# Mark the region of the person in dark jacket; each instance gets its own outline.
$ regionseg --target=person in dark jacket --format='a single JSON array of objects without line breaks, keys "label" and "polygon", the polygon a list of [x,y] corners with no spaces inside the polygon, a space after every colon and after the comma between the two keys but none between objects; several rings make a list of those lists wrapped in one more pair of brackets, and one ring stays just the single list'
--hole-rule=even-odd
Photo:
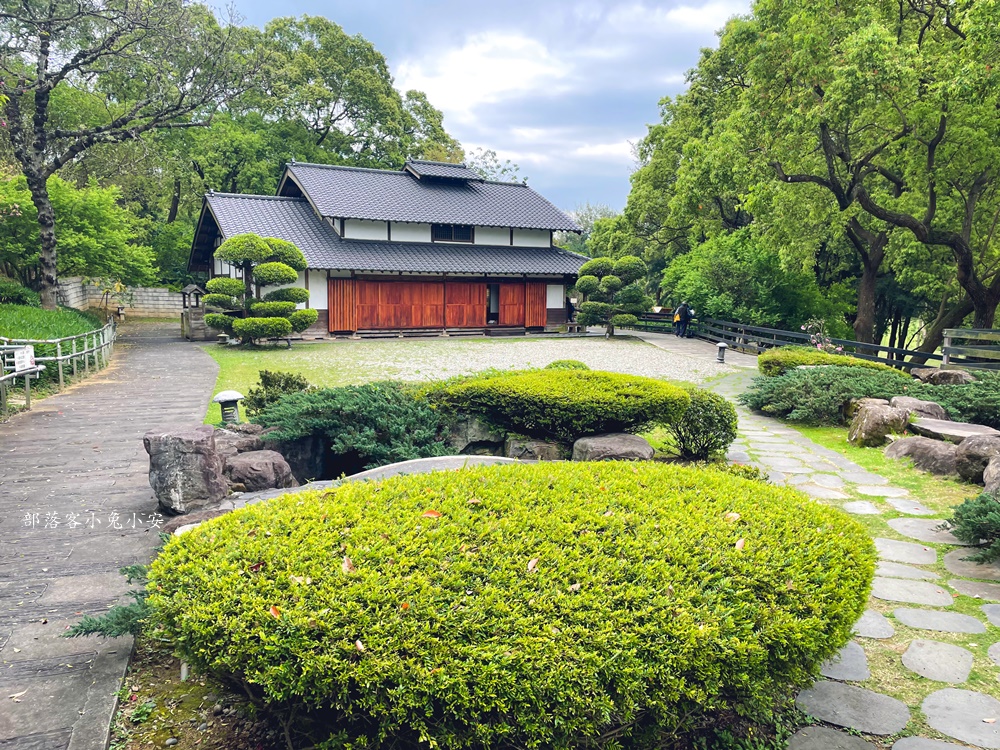
[{"label": "person in dark jacket", "polygon": [[567,323],[574,323],[574,317],[576,313],[576,309],[570,297],[566,297],[566,309]]},{"label": "person in dark jacket", "polygon": [[689,322],[692,316],[692,312],[687,302],[682,302],[675,312],[675,335],[682,338],[686,337]]}]

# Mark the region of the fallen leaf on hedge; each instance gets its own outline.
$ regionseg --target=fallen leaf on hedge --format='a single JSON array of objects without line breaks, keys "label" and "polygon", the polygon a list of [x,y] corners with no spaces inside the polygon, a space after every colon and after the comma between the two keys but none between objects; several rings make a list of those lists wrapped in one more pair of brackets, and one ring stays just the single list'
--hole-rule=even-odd
[{"label": "fallen leaf on hedge", "polygon": [[612,510],[608,510],[602,515],[606,517],[610,517],[613,515],[613,511]]},{"label": "fallen leaf on hedge", "polygon": [[276,605],[272,605],[269,610],[271,615],[276,619],[280,619],[280,611]]},{"label": "fallen leaf on hedge", "polygon": [[307,584],[305,585],[311,584],[311,577],[304,577],[292,575],[291,574],[290,578],[293,582],[301,584]]},{"label": "fallen leaf on hedge", "polygon": [[438,511],[431,509],[426,511],[422,515],[422,517],[435,518],[439,518],[442,514]]},{"label": "fallen leaf on hedge", "polygon": [[248,537],[252,537],[256,536],[257,532],[257,530],[255,529],[250,531],[247,534]]},{"label": "fallen leaf on hedge", "polygon": [[734,512],[730,512],[725,515],[725,520],[730,522],[734,522],[739,521],[741,517],[739,513]]},{"label": "fallen leaf on hedge", "polygon": [[342,563],[342,570],[345,574],[349,574],[355,572],[356,568],[349,556],[345,556]]},{"label": "fallen leaf on hedge", "polygon": [[735,547],[738,550],[743,550],[745,546],[745,538],[741,538],[736,542]]},{"label": "fallen leaf on hedge", "polygon": [[250,572],[258,572],[261,568],[265,566],[266,562],[264,561],[260,561],[248,567]]},{"label": "fallen leaf on hedge", "polygon": [[671,597],[673,596],[675,592],[673,587],[670,583],[667,588],[667,595]]},{"label": "fallen leaf on hedge", "polygon": [[527,568],[528,572],[532,572],[536,569],[539,559],[537,558],[533,558],[527,563]]},{"label": "fallen leaf on hedge", "polygon": [[473,498],[467,501],[468,504],[481,504],[482,500]]},{"label": "fallen leaf on hedge", "polygon": [[358,652],[362,653],[366,650],[363,644],[360,640],[356,640],[355,644],[354,645]]},{"label": "fallen leaf on hedge", "polygon": [[575,584],[570,585],[569,590],[575,592],[581,590],[582,584],[578,583],[573,583]]},{"label": "fallen leaf on hedge", "polygon": [[405,602],[404,602],[399,606],[404,610],[408,610],[410,607],[409,603]]}]

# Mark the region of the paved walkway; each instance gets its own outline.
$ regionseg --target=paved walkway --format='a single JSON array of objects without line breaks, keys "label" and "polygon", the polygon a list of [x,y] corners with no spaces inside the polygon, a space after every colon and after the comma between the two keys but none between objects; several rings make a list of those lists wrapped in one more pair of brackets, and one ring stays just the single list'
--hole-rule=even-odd
[{"label": "paved walkway", "polygon": [[123,327],[111,367],[63,393],[35,403],[33,411],[16,415],[0,427],[0,747],[4,750],[99,750],[106,745],[115,699],[131,650],[131,639],[59,638],[82,614],[101,614],[128,589],[118,567],[148,560],[159,539],[150,515],[157,507],[147,479],[148,463],[140,437],[155,426],[202,422],[218,367],[201,349],[180,339],[177,325],[157,324]]}]

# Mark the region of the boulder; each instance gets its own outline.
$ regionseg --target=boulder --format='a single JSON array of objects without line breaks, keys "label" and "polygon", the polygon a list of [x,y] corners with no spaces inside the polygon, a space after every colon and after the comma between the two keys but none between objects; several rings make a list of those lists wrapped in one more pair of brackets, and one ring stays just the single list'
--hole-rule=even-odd
[{"label": "boulder", "polygon": [[885,453],[886,457],[894,459],[911,458],[915,467],[924,471],[941,475],[949,475],[957,473],[956,464],[956,453],[958,446],[952,443],[919,436],[899,439],[887,447]]},{"label": "boulder", "polygon": [[890,400],[889,404],[893,407],[906,409],[913,414],[923,417],[946,421],[951,420],[944,408],[935,402],[927,401],[905,396],[896,396]]},{"label": "boulder", "polygon": [[259,424],[249,423],[241,423],[237,424],[229,423],[225,425],[226,430],[244,435],[261,435],[265,432],[265,428]]},{"label": "boulder", "polygon": [[652,460],[655,451],[645,439],[636,435],[621,433],[609,433],[580,438],[573,444],[572,461],[637,460]]},{"label": "boulder", "polygon": [[326,477],[326,463],[330,445],[324,437],[317,435],[312,435],[293,440],[265,440],[266,448],[278,452],[284,457],[290,468],[295,479],[301,484]]},{"label": "boulder", "polygon": [[863,404],[855,413],[850,426],[848,438],[852,444],[871,447],[885,444],[888,435],[902,433],[908,425],[909,414],[907,410],[879,404]]},{"label": "boulder", "polygon": [[506,435],[504,431],[491,425],[478,417],[473,415],[462,415],[450,425],[447,441],[449,447],[459,454],[484,455],[496,455],[503,452]]},{"label": "boulder", "polygon": [[525,438],[508,437],[505,443],[504,452],[506,457],[524,460],[553,461],[565,459],[567,452],[565,446],[556,442]]},{"label": "boulder", "polygon": [[910,374],[923,382],[935,385],[958,385],[971,383],[977,381],[971,374],[964,370],[944,368],[913,368],[910,372]]},{"label": "boulder", "polygon": [[1000,490],[1000,457],[995,456],[991,458],[984,471],[983,479],[985,487],[984,488],[986,492],[994,493]]},{"label": "boulder", "polygon": [[187,525],[198,524],[211,519],[225,514],[232,511],[227,508],[223,509],[219,509],[199,511],[176,517],[166,522],[158,532],[172,535],[177,529]]},{"label": "boulder", "polygon": [[223,460],[238,453],[260,450],[264,449],[264,443],[259,434],[254,434],[231,431],[227,429],[217,429],[215,435],[216,449]]},{"label": "boulder", "polygon": [[996,456],[1000,456],[1000,436],[972,436],[963,440],[958,446],[956,452],[956,468],[959,475],[967,481],[976,484],[982,484],[984,480],[984,472],[991,460]]},{"label": "boulder", "polygon": [[231,482],[243,484],[248,492],[278,488],[289,488],[298,486],[288,463],[280,453],[272,450],[259,450],[236,454],[228,458],[225,465],[225,472]]},{"label": "boulder", "polygon": [[910,425],[910,430],[914,433],[938,440],[946,440],[958,444],[971,436],[1000,436],[1000,431],[986,426],[947,420],[940,420],[923,417],[917,417]]},{"label": "boulder", "polygon": [[890,402],[886,399],[868,398],[863,398],[859,399],[852,399],[849,401],[845,411],[847,418],[852,418],[861,407],[868,405],[889,406]]},{"label": "boulder", "polygon": [[206,424],[167,431],[151,431],[144,436],[143,443],[146,451],[150,458],[149,481],[160,506],[167,512],[174,514],[183,514],[213,505],[230,493],[223,471],[223,462],[216,448],[214,428]]}]

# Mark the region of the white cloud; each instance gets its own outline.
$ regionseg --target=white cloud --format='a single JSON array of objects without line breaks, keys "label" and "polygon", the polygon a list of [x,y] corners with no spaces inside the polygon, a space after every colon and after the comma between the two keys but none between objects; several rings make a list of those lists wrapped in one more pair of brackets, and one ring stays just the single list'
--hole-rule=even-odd
[{"label": "white cloud", "polygon": [[654,35],[677,35],[693,32],[712,33],[724,26],[725,22],[734,15],[746,12],[748,4],[734,0],[710,0],[700,5],[683,4],[671,8],[651,7],[641,3],[636,3],[619,7],[609,13],[607,21],[611,28],[620,33]]},{"label": "white cloud", "polygon": [[607,143],[588,143],[577,146],[572,152],[572,156],[596,159],[604,161],[616,161],[629,163],[633,161],[633,145],[628,139],[617,142]]}]

